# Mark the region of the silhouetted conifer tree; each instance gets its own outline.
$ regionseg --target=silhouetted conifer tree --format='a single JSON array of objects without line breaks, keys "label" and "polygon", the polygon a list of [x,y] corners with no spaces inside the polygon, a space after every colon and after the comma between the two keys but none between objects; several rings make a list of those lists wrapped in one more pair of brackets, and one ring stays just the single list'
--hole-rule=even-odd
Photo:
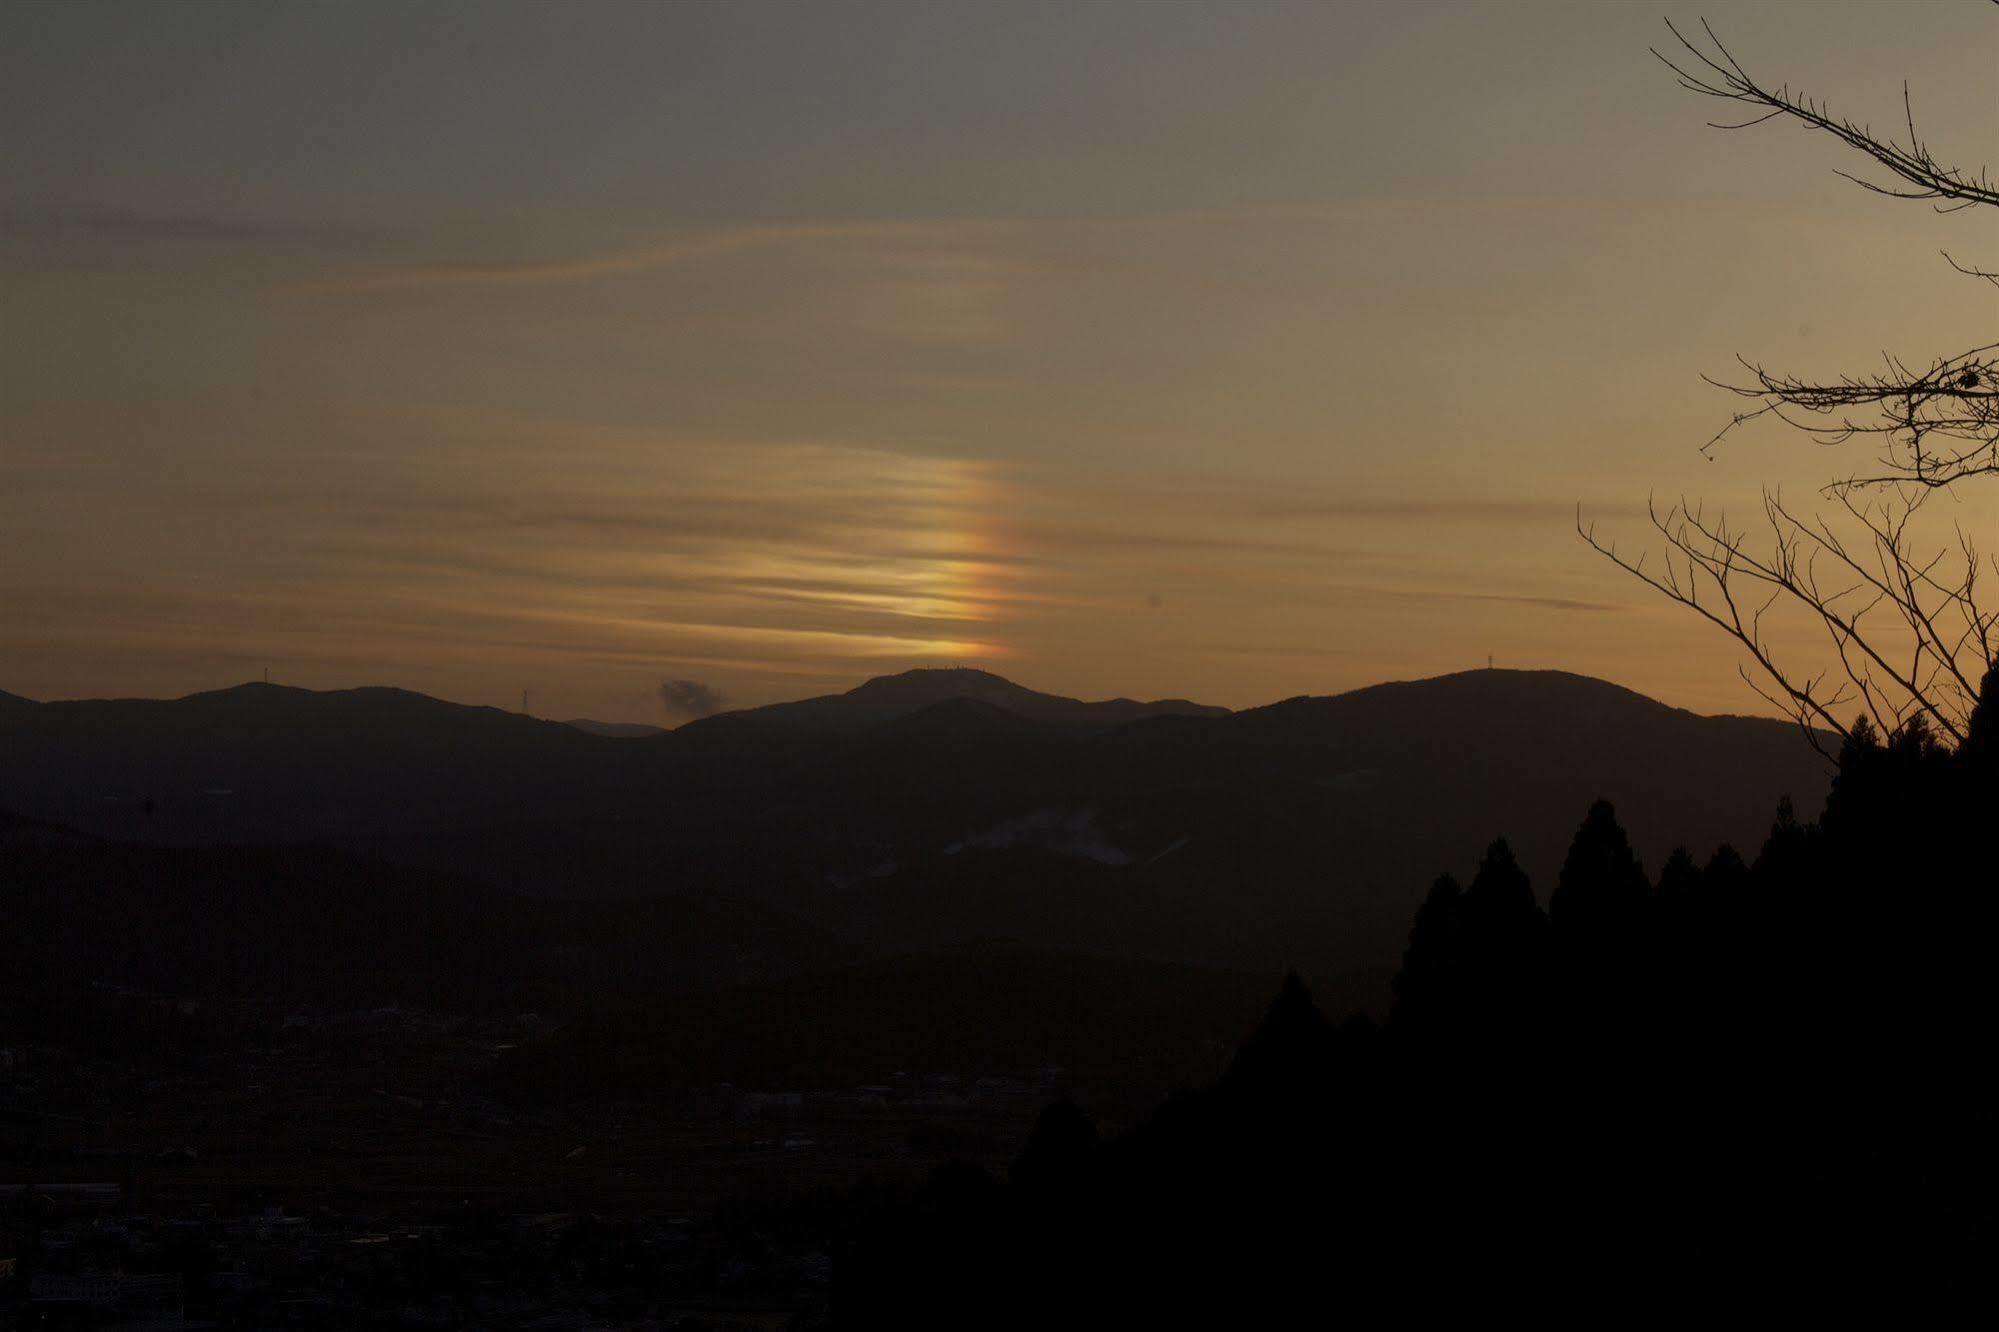
[{"label": "silhouetted conifer tree", "polygon": [[1772,881],[1789,881],[1803,866],[1809,831],[1798,821],[1791,797],[1787,794],[1780,798],[1769,833],[1753,867],[1759,876]]},{"label": "silhouetted conifer tree", "polygon": [[1545,990],[1545,959],[1547,920],[1535,900],[1530,882],[1504,837],[1491,843],[1472,881],[1458,902],[1454,997],[1459,1022],[1468,1032],[1487,1039],[1508,1030],[1517,1035],[1536,1018]]},{"label": "silhouetted conifer tree", "polygon": [[1573,839],[1549,903],[1549,916],[1554,930],[1571,948],[1620,948],[1637,926],[1650,886],[1609,801],[1600,798],[1592,804]]},{"label": "silhouetted conifer tree", "polygon": [[1965,739],[1959,750],[1959,756],[1971,769],[1989,774],[1994,767],[1999,765],[1999,663],[1995,663],[1984,675],[1976,705],[1968,721]]},{"label": "silhouetted conifer tree", "polygon": [[1683,845],[1675,847],[1662,867],[1656,890],[1656,897],[1662,901],[1675,904],[1691,903],[1697,896],[1700,888],[1701,873],[1688,849]]},{"label": "silhouetted conifer tree", "polygon": [[1701,892],[1711,901],[1726,905],[1729,896],[1743,890],[1749,875],[1749,866],[1732,844],[1723,843],[1713,851],[1701,871]]},{"label": "silhouetted conifer tree", "polygon": [[[1668,988],[1676,993],[1671,1001],[1684,1005],[1687,998],[1684,978],[1697,971],[1702,916],[1706,910],[1702,872],[1685,846],[1676,846],[1662,866],[1649,913],[1651,927],[1642,941],[1648,981],[1653,988],[1653,1014],[1655,1021],[1665,1019]],[[1683,983],[1668,986],[1661,983],[1678,970]]]},{"label": "silhouetted conifer tree", "polygon": [[1338,1034],[1310,996],[1310,992],[1296,972],[1288,973],[1259,1026],[1241,1046],[1223,1079],[1224,1090],[1294,1098],[1322,1093],[1332,1072]]},{"label": "silhouetted conifer tree", "polygon": [[1537,937],[1546,920],[1533,896],[1531,883],[1517,861],[1506,838],[1501,837],[1490,844],[1470,885],[1462,897],[1459,914],[1467,947],[1489,951],[1511,941]]},{"label": "silhouetted conifer tree", "polygon": [[1450,989],[1458,925],[1456,918],[1463,891],[1455,877],[1447,873],[1435,880],[1415,916],[1399,970],[1391,985],[1395,1003],[1392,1020],[1402,1024],[1434,1022],[1451,1001]]},{"label": "silhouetted conifer tree", "polygon": [[1600,798],[1592,804],[1574,836],[1548,906],[1560,1009],[1571,1039],[1588,1042],[1592,1059],[1621,1061],[1638,1054],[1640,1010],[1647,1007],[1651,957],[1640,939],[1651,888],[1610,803]]}]

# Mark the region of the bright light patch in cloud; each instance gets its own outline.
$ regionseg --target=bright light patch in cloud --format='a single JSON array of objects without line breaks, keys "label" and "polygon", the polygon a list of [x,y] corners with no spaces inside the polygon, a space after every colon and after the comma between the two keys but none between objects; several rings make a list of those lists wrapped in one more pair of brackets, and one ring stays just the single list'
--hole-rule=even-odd
[{"label": "bright light patch in cloud", "polygon": [[[423,599],[474,606],[572,638],[578,649],[652,650],[665,659],[725,650],[832,662],[889,658],[996,658],[1006,653],[992,627],[1010,596],[1014,571],[997,558],[989,526],[1000,488],[983,464],[824,444],[714,444],[584,432],[555,469],[533,460],[546,454],[515,443],[463,444],[425,470],[455,479],[451,494],[409,495],[365,528],[333,534],[325,558],[359,586],[402,585]],[[546,471],[524,487],[522,471]]]}]

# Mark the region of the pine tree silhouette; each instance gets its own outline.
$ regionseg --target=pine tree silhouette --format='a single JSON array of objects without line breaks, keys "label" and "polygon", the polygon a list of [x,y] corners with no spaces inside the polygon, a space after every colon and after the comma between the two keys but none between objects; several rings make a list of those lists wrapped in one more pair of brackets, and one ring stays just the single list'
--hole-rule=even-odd
[{"label": "pine tree silhouette", "polygon": [[1390,1020],[1399,1024],[1435,1024],[1453,1003],[1452,986],[1459,924],[1457,918],[1463,891],[1456,878],[1447,873],[1435,880],[1415,916],[1399,970],[1391,985],[1395,1003]]},{"label": "pine tree silhouette", "polygon": [[1598,798],[1589,809],[1570,846],[1548,908],[1553,929],[1573,948],[1619,948],[1636,928],[1650,886],[1609,801]]}]

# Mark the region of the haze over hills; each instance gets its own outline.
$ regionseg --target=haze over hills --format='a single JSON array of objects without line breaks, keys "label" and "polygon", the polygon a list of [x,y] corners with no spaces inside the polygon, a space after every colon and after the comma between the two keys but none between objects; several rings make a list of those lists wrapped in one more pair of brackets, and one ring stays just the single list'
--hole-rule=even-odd
[{"label": "haze over hills", "polygon": [[318,841],[520,896],[588,899],[672,897],[751,905],[815,940],[828,958],[858,960],[992,936],[1037,946],[1226,966],[1304,965],[1378,991],[1424,887],[1444,868],[1466,873],[1491,837],[1505,832],[1544,892],[1589,801],[1612,798],[1649,865],[1683,842],[1702,857],[1724,840],[1754,854],[1780,794],[1809,816],[1822,802],[1828,775],[1792,725],[1768,719],[1696,716],[1602,681],[1563,673],[1483,670],[1229,712],[1188,704],[1088,703],[1027,690],[981,671],[919,671],[873,680],[848,693],[722,715],[641,740],[604,738],[568,725],[381,688],[323,693],[258,684],[175,699],[8,705],[0,714],[0,806],[104,836],[155,843]]}]

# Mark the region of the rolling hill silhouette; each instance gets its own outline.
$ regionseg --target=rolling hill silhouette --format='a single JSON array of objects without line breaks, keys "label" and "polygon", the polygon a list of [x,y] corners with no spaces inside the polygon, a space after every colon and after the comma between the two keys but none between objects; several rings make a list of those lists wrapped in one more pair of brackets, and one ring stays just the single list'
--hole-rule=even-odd
[{"label": "rolling hill silhouette", "polygon": [[433,823],[511,802],[530,801],[567,774],[589,775],[597,748],[612,743],[563,725],[390,688],[317,691],[254,683],[167,700],[135,699],[60,701],[0,711],[0,805],[111,836],[161,842],[367,841],[415,823]]},{"label": "rolling hill silhouette", "polygon": [[[1229,710],[1176,699],[1141,703],[1127,698],[1090,702],[1033,691],[989,672],[966,668],[923,668],[875,678],[847,692],[764,706],[719,715],[829,731],[854,731],[889,721],[941,704],[970,699],[1032,721],[1112,725],[1158,715],[1220,716]],[[715,719],[705,719],[688,727],[710,725]]]},{"label": "rolling hill silhouette", "polygon": [[997,936],[1036,946],[1225,966],[1303,965],[1328,985],[1378,993],[1420,893],[1441,866],[1469,868],[1489,839],[1504,830],[1545,893],[1581,813],[1600,795],[1625,811],[1635,847],[1655,867],[1672,847],[1758,846],[1780,794],[1808,815],[1822,802],[1828,775],[1789,723],[1692,714],[1599,680],[1564,673],[1485,670],[1288,701],[1235,713],[1177,703],[1088,703],[1027,690],[981,671],[916,671],[874,680],[845,694],[725,714],[642,740],[609,739],[568,726],[383,688],[320,693],[258,684],[177,699],[7,705],[0,709],[0,805],[101,835],[160,844],[320,842],[533,898],[685,897],[757,905],[855,961]]},{"label": "rolling hill silhouette", "polygon": [[372,687],[323,691],[260,683],[247,683],[170,700],[130,699],[60,701],[36,704],[16,714],[24,727],[76,736],[96,735],[127,741],[156,740],[206,744],[329,743],[352,749],[425,746],[484,750],[530,746],[558,746],[571,740],[570,727],[492,708],[452,703],[398,688]]}]

